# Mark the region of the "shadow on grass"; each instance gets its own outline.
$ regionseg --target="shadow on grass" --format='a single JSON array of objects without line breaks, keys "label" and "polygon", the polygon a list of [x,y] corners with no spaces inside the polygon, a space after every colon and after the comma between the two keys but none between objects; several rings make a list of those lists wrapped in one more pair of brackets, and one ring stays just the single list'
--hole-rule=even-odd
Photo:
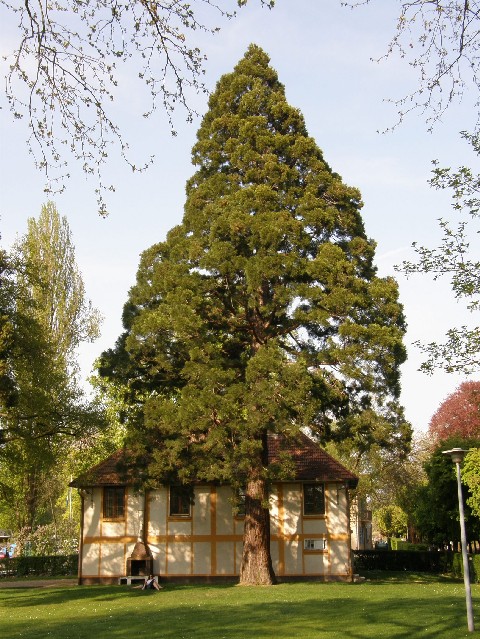
[{"label": "shadow on grass", "polygon": [[[454,639],[467,636],[460,589],[449,586],[442,592],[442,584],[432,593],[432,585],[417,585],[409,595],[407,586],[400,591],[393,585],[383,591],[366,582],[359,585],[301,590],[304,598],[294,588],[284,585],[271,589],[238,589],[234,586],[169,588],[159,593],[132,589],[123,591],[116,587],[70,588],[54,592],[19,593],[8,602],[19,616],[9,621],[4,639],[22,636],[33,636],[37,639],[102,639],[109,636],[118,639],[142,638],[177,639],[288,639],[368,639],[373,636],[377,639]],[[43,617],[40,624],[24,613],[28,607],[34,616],[37,607],[53,606],[53,612]]]}]

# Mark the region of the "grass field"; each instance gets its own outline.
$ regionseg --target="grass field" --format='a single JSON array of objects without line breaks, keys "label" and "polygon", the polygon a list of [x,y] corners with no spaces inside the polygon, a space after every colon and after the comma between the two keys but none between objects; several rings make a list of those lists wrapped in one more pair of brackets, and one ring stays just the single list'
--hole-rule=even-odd
[{"label": "grass field", "polygon": [[[340,584],[296,583],[267,587],[211,586],[166,586],[161,592],[147,591],[125,586],[72,586],[41,588],[0,588],[0,638],[7,639],[26,637],[30,639],[142,639],[146,638],[179,639],[363,639],[427,639],[454,639],[471,636],[467,631],[463,582],[420,575],[390,575],[386,578],[374,576],[359,584]],[[480,605],[480,586],[474,585],[472,589],[475,613]],[[477,630],[473,636],[480,635],[480,615],[476,615]]]}]

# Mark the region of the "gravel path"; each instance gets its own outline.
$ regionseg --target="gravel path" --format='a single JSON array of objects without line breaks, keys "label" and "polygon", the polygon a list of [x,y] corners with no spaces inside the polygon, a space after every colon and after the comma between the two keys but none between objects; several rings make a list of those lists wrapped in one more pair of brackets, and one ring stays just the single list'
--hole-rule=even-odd
[{"label": "gravel path", "polygon": [[66,586],[72,586],[77,585],[78,581],[76,578],[66,579],[24,580],[13,581],[0,579],[0,589],[5,588],[42,588]]}]

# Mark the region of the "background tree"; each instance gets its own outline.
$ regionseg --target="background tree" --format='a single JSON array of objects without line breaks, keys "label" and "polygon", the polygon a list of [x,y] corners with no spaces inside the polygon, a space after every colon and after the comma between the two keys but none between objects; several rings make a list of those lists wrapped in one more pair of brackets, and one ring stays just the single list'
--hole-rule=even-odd
[{"label": "background tree", "polygon": [[359,483],[351,497],[361,504],[365,504],[367,509],[372,511],[373,518],[381,520],[390,507],[396,507],[407,516],[408,534],[410,541],[414,536],[414,522],[415,496],[418,488],[425,483],[425,474],[423,466],[431,451],[421,437],[413,437],[410,441],[408,424],[404,423],[405,434],[402,440],[387,443],[378,432],[378,441],[374,440],[376,430],[372,430],[373,440],[369,442],[370,436],[363,440],[358,434],[343,441],[327,444],[327,450],[359,477]]},{"label": "background tree", "polygon": [[17,304],[21,309],[22,300],[27,299],[34,311],[35,316],[51,343],[60,366],[72,374],[76,373],[76,362],[77,348],[80,343],[94,341],[99,335],[101,318],[98,312],[86,297],[83,280],[76,264],[75,251],[67,218],[60,215],[53,202],[49,202],[42,207],[38,220],[30,217],[27,222],[27,233],[16,246],[23,269],[18,273],[17,284],[23,289]]},{"label": "background tree", "polygon": [[463,382],[440,406],[431,419],[429,426],[429,433],[434,442],[440,442],[454,437],[458,437],[466,439],[480,439],[480,382],[468,381],[470,382]]},{"label": "background tree", "polygon": [[53,204],[44,206],[38,220],[30,220],[27,235],[18,243],[8,271],[3,273],[6,285],[1,294],[4,344],[2,351],[2,385],[0,423],[1,436],[0,457],[0,488],[2,492],[2,517],[8,519],[10,528],[33,527],[40,523],[48,523],[54,515],[58,495],[66,482],[61,473],[72,440],[96,431],[103,423],[101,412],[85,396],[76,379],[75,348],[82,339],[94,338],[98,331],[98,315],[85,300],[83,283],[75,263],[74,251],[66,218],[61,219]]},{"label": "background tree", "polygon": [[[15,295],[14,294],[14,281],[13,277],[14,271],[10,256],[4,250],[0,249],[0,420],[6,410],[14,402],[15,396],[15,383],[11,366],[10,365],[14,340],[14,324],[13,320]],[[0,439],[2,434],[0,430]]]},{"label": "background tree", "polygon": [[392,278],[378,279],[373,263],[374,245],[366,236],[360,214],[361,196],[330,169],[313,139],[308,136],[302,115],[286,102],[284,89],[264,52],[253,44],[233,72],[221,77],[199,129],[192,156],[197,170],[188,183],[183,223],[169,232],[167,240],[145,251],[123,315],[125,332],[114,349],[101,356],[100,373],[125,383],[130,450],[137,463],[137,474],[146,481],[179,481],[188,485],[193,479],[225,481],[245,490],[245,521],[241,583],[271,583],[274,578],[269,550],[269,484],[274,479],[292,477],[292,467],[287,454],[274,465],[267,464],[267,436],[276,434],[288,446],[304,427],[320,440],[348,437],[353,432],[382,423],[391,440],[409,436],[398,406],[399,366],[406,358],[402,342],[405,327],[396,284]]},{"label": "background tree", "polygon": [[469,450],[465,458],[462,470],[462,479],[468,488],[470,495],[468,498],[468,505],[471,509],[473,515],[480,520],[480,447],[478,444],[480,441],[480,437],[477,437],[477,445]]},{"label": "background tree", "polygon": [[[135,0],[113,4],[104,0],[90,0],[86,3],[75,0],[60,0],[52,4],[43,0],[24,0],[19,3],[1,0],[2,20],[18,19],[18,38],[8,58],[10,63],[5,80],[5,94],[14,119],[26,118],[30,131],[28,145],[37,167],[44,171],[49,191],[63,190],[68,174],[67,164],[78,161],[86,175],[95,174],[98,182],[97,195],[101,214],[106,214],[105,190],[115,188],[103,182],[102,171],[113,144],[119,145],[122,155],[134,170],[142,170],[143,161],[137,167],[128,156],[128,144],[114,117],[111,102],[115,99],[122,75],[117,66],[133,65],[139,80],[138,96],[145,87],[147,104],[138,116],[149,117],[160,107],[168,116],[172,127],[172,112],[176,105],[184,106],[189,120],[195,112],[190,105],[189,91],[206,91],[202,82],[204,55],[192,41],[196,30],[213,33],[219,30],[214,24],[215,16],[233,17],[235,5],[244,6],[248,0],[221,2],[213,0],[194,0],[190,2],[166,2]],[[262,4],[272,7],[274,0],[259,0]]]},{"label": "background tree", "polygon": [[375,512],[374,519],[375,526],[384,537],[390,538],[392,537],[403,538],[407,535],[408,525],[408,518],[406,513],[397,505],[387,505],[382,507]]},{"label": "background tree", "polygon": [[[454,437],[440,443],[435,449],[425,464],[427,483],[418,490],[416,495],[415,526],[423,541],[441,546],[453,543],[456,548],[460,542],[460,531],[458,509],[457,483],[454,465],[448,456],[443,455],[442,451],[456,447],[467,449],[479,446],[479,439],[465,439]],[[464,496],[467,537],[469,541],[478,540],[480,532],[480,520],[472,515],[472,511],[469,505],[469,490],[464,486]]]}]

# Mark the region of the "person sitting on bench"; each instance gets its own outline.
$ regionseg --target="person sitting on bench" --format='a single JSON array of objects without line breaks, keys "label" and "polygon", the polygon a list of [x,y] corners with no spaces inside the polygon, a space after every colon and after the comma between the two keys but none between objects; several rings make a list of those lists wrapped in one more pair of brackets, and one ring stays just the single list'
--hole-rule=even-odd
[{"label": "person sitting on bench", "polygon": [[153,575],[149,575],[149,576],[145,581],[143,587],[142,585],[142,589],[153,589],[160,590],[161,587],[158,584],[154,576]]}]

